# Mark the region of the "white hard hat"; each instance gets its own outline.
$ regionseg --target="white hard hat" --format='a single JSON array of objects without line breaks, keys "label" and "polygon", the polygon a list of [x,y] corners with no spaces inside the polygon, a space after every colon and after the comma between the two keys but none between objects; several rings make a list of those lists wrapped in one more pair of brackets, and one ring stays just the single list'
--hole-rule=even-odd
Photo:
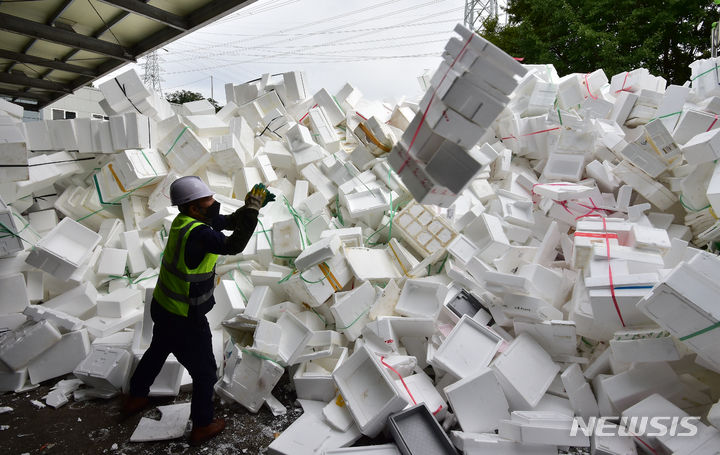
[{"label": "white hard hat", "polygon": [[197,176],[183,176],[174,181],[170,187],[170,197],[172,205],[182,205],[195,200],[209,196],[214,194],[206,184]]}]

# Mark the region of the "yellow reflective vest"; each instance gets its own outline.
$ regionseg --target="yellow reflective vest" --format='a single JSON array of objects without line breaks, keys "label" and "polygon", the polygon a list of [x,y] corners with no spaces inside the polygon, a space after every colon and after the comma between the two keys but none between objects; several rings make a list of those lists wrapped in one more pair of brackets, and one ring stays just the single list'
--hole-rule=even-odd
[{"label": "yellow reflective vest", "polygon": [[212,297],[214,288],[202,295],[189,297],[190,283],[203,281],[213,278],[218,254],[206,253],[200,264],[195,268],[189,268],[185,262],[185,251],[187,240],[192,230],[204,223],[184,214],[179,214],[173,221],[163,255],[157,283],[152,297],[165,309],[170,312],[187,318],[189,307],[204,303]]}]

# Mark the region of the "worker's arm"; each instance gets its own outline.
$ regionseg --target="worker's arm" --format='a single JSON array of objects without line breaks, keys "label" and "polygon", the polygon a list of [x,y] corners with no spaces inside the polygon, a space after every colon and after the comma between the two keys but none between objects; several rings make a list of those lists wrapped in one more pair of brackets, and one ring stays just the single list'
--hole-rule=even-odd
[{"label": "worker's arm", "polygon": [[[189,266],[193,267],[195,261],[193,259],[199,258],[198,265],[206,253],[210,253],[222,255],[234,255],[243,251],[253,234],[257,223],[258,210],[243,207],[232,215],[233,226],[231,226],[229,216],[219,215],[212,221],[212,227],[207,225],[199,226],[190,233],[186,247],[186,260]],[[233,229],[233,234],[228,237],[220,231]]]}]

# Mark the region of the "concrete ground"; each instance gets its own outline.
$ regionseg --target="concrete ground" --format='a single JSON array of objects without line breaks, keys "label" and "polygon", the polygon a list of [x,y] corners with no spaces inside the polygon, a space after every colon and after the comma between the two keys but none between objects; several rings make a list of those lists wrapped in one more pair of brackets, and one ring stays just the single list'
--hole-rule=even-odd
[{"label": "concrete ground", "polygon": [[216,397],[215,414],[226,419],[226,428],[219,436],[199,447],[190,447],[186,438],[189,434],[189,424],[184,438],[174,440],[148,443],[132,443],[128,440],[142,417],[160,419],[160,413],[155,406],[189,402],[191,393],[182,391],[178,397],[157,398],[153,400],[153,407],[124,421],[119,421],[122,399],[118,397],[109,400],[97,399],[78,402],[72,401],[56,410],[51,407],[37,408],[30,400],[37,400],[44,403],[43,397],[58,380],[51,380],[28,392],[0,395],[0,407],[9,406],[14,410],[0,415],[0,453],[10,455],[33,454],[71,454],[75,455],[118,454],[130,455],[181,454],[263,454],[274,438],[302,414],[302,409],[294,403],[295,393],[285,374],[274,391],[275,396],[289,409],[284,416],[274,417],[265,406],[255,415],[236,403],[222,403]]}]

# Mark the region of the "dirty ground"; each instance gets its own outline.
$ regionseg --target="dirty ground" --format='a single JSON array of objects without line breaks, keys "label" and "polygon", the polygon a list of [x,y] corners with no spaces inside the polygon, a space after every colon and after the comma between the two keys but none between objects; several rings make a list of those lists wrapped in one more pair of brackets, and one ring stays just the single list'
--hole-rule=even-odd
[{"label": "dirty ground", "polygon": [[[120,455],[231,455],[242,454],[255,455],[267,453],[267,445],[302,414],[302,408],[295,402],[296,394],[286,371],[272,393],[288,408],[286,415],[274,417],[265,405],[257,414],[253,414],[237,403],[221,402],[216,396],[215,403],[215,414],[226,419],[226,428],[220,435],[200,447],[191,447],[186,440],[190,430],[189,424],[184,438],[166,441],[138,443],[133,443],[129,440],[141,417],[160,419],[160,413],[155,406],[189,402],[192,393],[182,392],[176,397],[153,398],[151,408],[124,421],[119,421],[122,400],[119,396],[109,400],[97,399],[77,402],[72,400],[57,410],[51,407],[39,408],[30,401],[35,400],[44,403],[43,397],[60,378],[44,382],[38,388],[22,393],[7,393],[0,396],[0,407],[9,406],[14,410],[0,415],[0,453],[7,455],[39,454],[46,455],[95,455],[99,454]],[[375,439],[362,438],[356,445],[370,445],[391,442],[386,435],[381,435]],[[575,449],[567,452],[561,450],[559,454],[588,455],[589,449]]]}]

